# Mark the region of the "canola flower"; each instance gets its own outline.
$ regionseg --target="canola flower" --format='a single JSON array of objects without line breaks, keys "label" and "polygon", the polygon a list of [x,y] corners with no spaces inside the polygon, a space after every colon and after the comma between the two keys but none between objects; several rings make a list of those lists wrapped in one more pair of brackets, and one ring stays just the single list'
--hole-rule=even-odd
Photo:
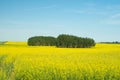
[{"label": "canola flower", "polygon": [[4,45],[1,45],[0,48],[0,80],[120,80],[120,45],[118,44],[97,44],[95,47],[91,48],[56,48],[55,46],[49,47],[51,46],[27,46],[27,43],[23,42],[8,42]]}]

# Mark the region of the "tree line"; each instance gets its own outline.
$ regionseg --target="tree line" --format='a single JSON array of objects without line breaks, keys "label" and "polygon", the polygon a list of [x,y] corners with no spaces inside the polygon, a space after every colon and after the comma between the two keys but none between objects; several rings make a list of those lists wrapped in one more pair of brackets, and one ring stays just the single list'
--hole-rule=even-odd
[{"label": "tree line", "polygon": [[118,41],[114,41],[112,42],[100,42],[98,43],[109,44],[120,44],[120,42]]},{"label": "tree line", "polygon": [[56,44],[56,38],[48,36],[34,36],[36,37],[32,37],[28,39],[28,45],[31,46],[55,46]]},{"label": "tree line", "polygon": [[57,37],[57,38],[49,36],[38,36],[32,37],[28,39],[28,45],[31,46],[54,46],[64,48],[88,48],[94,46],[95,46],[95,41],[91,38],[87,38],[79,37],[72,35],[64,34],[62,34]]},{"label": "tree line", "polygon": [[0,45],[4,45],[7,41],[0,41]]}]

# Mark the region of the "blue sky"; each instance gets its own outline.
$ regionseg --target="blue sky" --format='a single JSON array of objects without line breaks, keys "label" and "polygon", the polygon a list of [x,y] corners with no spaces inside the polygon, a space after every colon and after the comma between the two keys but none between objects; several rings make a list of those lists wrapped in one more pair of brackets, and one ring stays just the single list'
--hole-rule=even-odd
[{"label": "blue sky", "polygon": [[83,37],[90,37],[94,39],[95,39],[96,42],[103,41],[120,41],[120,36],[119,38],[120,32],[120,0],[0,0],[0,41],[27,41],[28,38],[32,36],[42,36],[40,35],[49,36],[57,36],[60,34],[70,34]]}]

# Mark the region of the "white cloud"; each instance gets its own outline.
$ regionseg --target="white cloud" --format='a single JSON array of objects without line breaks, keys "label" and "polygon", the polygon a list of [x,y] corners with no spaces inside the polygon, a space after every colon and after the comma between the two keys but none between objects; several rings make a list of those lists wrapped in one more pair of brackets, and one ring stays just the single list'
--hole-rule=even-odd
[{"label": "white cloud", "polygon": [[105,7],[101,7],[95,3],[84,3],[82,6],[76,9],[70,9],[66,10],[66,11],[79,14],[83,14],[96,15],[108,15],[108,12]]},{"label": "white cloud", "polygon": [[69,9],[69,12],[80,14],[84,14],[95,15],[107,15],[107,13],[103,11],[97,10],[93,8],[94,9],[90,8],[92,9],[85,9],[73,10],[70,11]]},{"label": "white cloud", "polygon": [[58,6],[56,5],[50,5],[46,6],[42,6],[35,8],[29,8],[23,10],[25,11],[33,11],[43,9],[47,9],[56,8]]},{"label": "white cloud", "polygon": [[118,13],[113,15],[112,14],[111,18],[120,18],[120,13]]},{"label": "white cloud", "polygon": [[115,13],[117,14],[110,15],[109,17],[102,21],[102,23],[112,25],[120,25],[120,13]]},{"label": "white cloud", "polygon": [[55,5],[51,5],[49,6],[45,6],[40,8],[46,8],[46,9],[50,8],[54,8],[58,6]]},{"label": "white cloud", "polygon": [[115,14],[115,15],[112,16],[115,17],[120,17],[120,14],[116,14],[117,13],[120,13],[120,5],[109,5],[109,4],[102,6],[96,3],[83,3],[81,7],[76,9],[72,9],[70,10],[69,8],[69,12],[81,14],[90,14],[97,15],[101,15],[105,16],[103,15],[108,16],[112,14]]},{"label": "white cloud", "polygon": [[27,21],[15,20],[6,20],[8,21],[3,21],[4,24],[15,25],[37,25],[41,24],[40,21]]},{"label": "white cloud", "polygon": [[107,4],[106,9],[111,10],[120,10],[120,5],[108,5]]},{"label": "white cloud", "polygon": [[120,20],[106,20],[102,21],[103,24],[112,25],[120,25]]},{"label": "white cloud", "polygon": [[98,4],[92,3],[85,3],[83,4],[84,6],[93,7],[97,5]]},{"label": "white cloud", "polygon": [[120,25],[120,20],[112,20],[111,19],[110,24],[116,25]]}]

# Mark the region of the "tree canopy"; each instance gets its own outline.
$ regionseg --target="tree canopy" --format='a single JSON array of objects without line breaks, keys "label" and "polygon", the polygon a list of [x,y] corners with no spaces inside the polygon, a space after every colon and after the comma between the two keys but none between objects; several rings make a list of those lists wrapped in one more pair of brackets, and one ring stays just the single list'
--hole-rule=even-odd
[{"label": "tree canopy", "polygon": [[91,38],[85,38],[79,37],[72,35],[65,34],[61,34],[56,38],[49,36],[38,36],[32,37],[28,39],[28,45],[31,46],[53,46],[65,48],[85,48],[88,47],[86,48],[90,47],[95,46],[95,41]]},{"label": "tree canopy", "polygon": [[89,38],[84,38],[71,35],[62,34],[57,37],[57,42],[56,46],[59,47],[73,48],[82,48],[95,46],[95,41],[93,39]]},{"label": "tree canopy", "polygon": [[36,37],[32,37],[28,39],[28,45],[33,46],[52,46],[56,45],[56,38],[48,36],[34,36]]}]

